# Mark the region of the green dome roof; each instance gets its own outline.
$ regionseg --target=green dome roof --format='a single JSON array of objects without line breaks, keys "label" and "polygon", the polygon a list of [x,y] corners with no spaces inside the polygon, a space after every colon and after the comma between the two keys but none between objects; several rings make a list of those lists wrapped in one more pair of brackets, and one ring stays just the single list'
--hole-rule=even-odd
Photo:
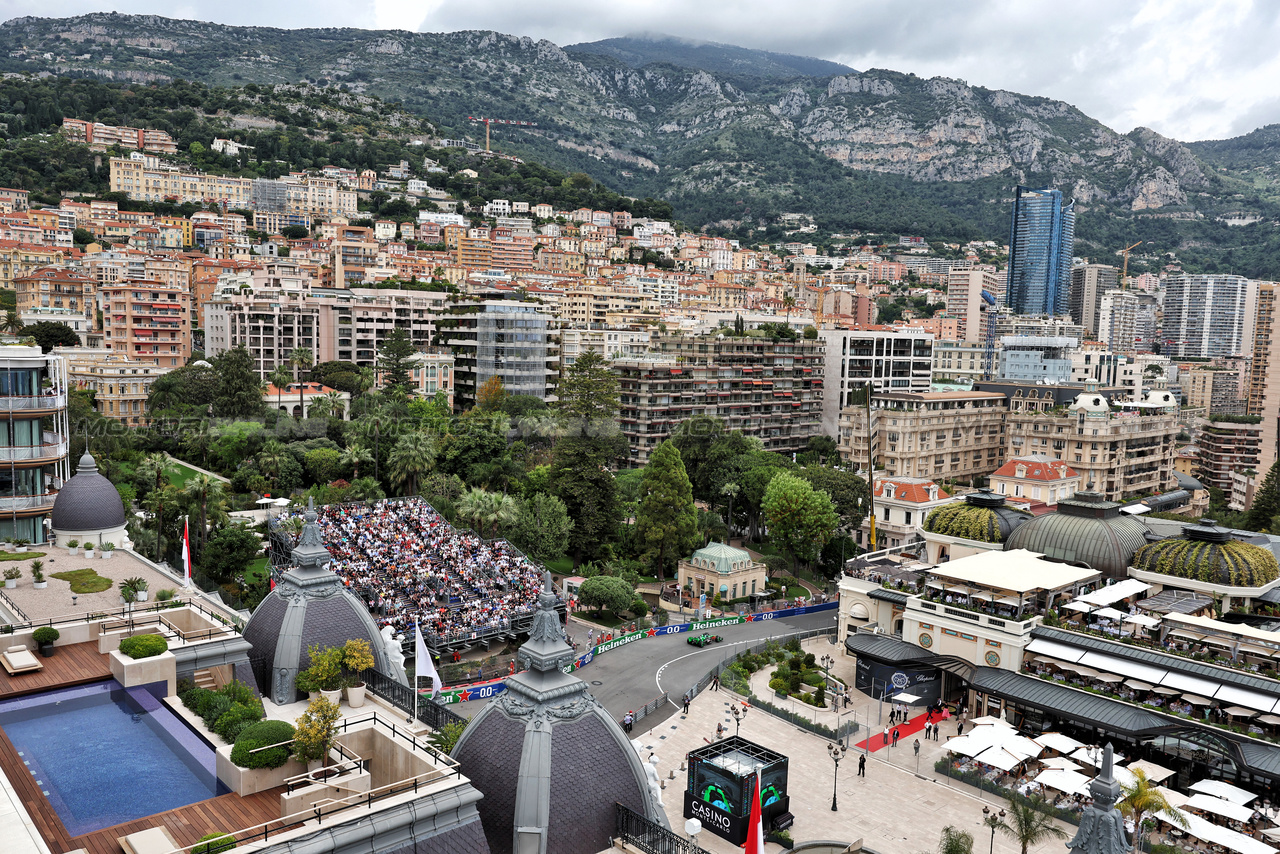
[{"label": "green dome roof", "polygon": [[1125,578],[1135,552],[1147,542],[1148,526],[1137,517],[1121,514],[1119,502],[1107,501],[1101,493],[1081,490],[1068,499],[1059,500],[1056,511],[1038,517],[1017,529],[1004,543],[1004,550],[1025,549],[1043,554],[1049,559],[1088,566],[1116,579]]},{"label": "green dome roof", "polygon": [[1234,539],[1226,529],[1219,528],[1210,520],[1204,520],[1203,524],[1184,526],[1182,536],[1169,538],[1144,546],[1134,555],[1134,568],[1170,576],[1238,587],[1260,587],[1273,581],[1280,575],[1280,567],[1274,554],[1268,549]]},{"label": "green dome roof", "polygon": [[949,504],[934,510],[926,518],[924,528],[927,532],[982,542],[1000,543],[1020,524],[1030,518],[1030,514],[1005,505],[1003,497],[984,489],[965,496],[965,502]]}]

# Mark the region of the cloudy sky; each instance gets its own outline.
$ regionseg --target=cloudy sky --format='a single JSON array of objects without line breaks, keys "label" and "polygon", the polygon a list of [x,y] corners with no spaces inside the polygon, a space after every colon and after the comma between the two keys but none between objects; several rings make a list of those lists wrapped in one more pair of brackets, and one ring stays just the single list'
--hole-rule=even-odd
[{"label": "cloudy sky", "polygon": [[547,39],[562,45],[644,32],[652,32],[831,59],[861,70],[878,67],[929,76],[957,77],[977,85],[1063,99],[1123,133],[1141,124],[1184,141],[1234,136],[1280,119],[1280,3],[1269,0],[970,0],[960,3],[949,0],[805,0],[790,4],[767,0],[605,0],[543,0],[535,3],[506,0],[373,0],[372,4],[335,0],[119,0],[0,0],[0,19],[22,15],[65,16],[112,9],[122,13],[147,13],[233,24],[287,27],[342,26],[423,31],[487,29]]}]

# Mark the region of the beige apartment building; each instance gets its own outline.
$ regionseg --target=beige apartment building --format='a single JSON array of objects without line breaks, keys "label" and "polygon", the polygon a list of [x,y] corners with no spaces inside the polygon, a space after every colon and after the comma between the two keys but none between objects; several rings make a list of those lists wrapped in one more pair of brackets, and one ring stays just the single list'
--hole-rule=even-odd
[{"label": "beige apartment building", "polygon": [[454,404],[454,374],[455,360],[448,348],[434,347],[427,347],[409,357],[411,380],[419,396],[432,397],[439,393],[444,393],[451,409]]},{"label": "beige apartment building", "polygon": [[959,336],[964,342],[975,343],[983,340],[983,329],[982,316],[984,301],[982,294],[984,290],[998,300],[1004,285],[1004,275],[995,271],[993,267],[979,267],[974,269],[951,270],[948,276],[946,303],[946,315],[957,320],[959,324]]},{"label": "beige apartment building", "polygon": [[1005,395],[995,392],[895,392],[873,395],[869,431],[867,409],[862,406],[848,406],[841,412],[838,445],[841,457],[852,465],[865,467],[868,456],[868,443],[873,450],[875,472],[888,478],[907,477],[971,481],[988,476],[1003,464],[1005,455],[1005,418],[1009,410]]},{"label": "beige apartment building", "polygon": [[1010,457],[1041,454],[1061,460],[1082,476],[1084,485],[1114,501],[1124,501],[1141,494],[1158,494],[1175,488],[1174,467],[1176,437],[1181,430],[1176,399],[1162,387],[1147,392],[1139,403],[1108,400],[1096,382],[1089,382],[1070,405],[1040,408],[1038,402],[1014,397],[1007,418],[1007,452]]},{"label": "beige apartment building", "polygon": [[0,288],[13,288],[16,279],[29,274],[43,267],[60,265],[64,260],[63,252],[55,247],[34,245],[11,240],[0,240]]},{"label": "beige apartment building", "polygon": [[582,354],[593,352],[607,360],[632,358],[642,356],[647,352],[651,337],[650,329],[643,327],[593,324],[588,328],[573,326],[558,331],[561,340],[560,355],[562,368],[570,367]]},{"label": "beige apartment building", "polygon": [[1280,450],[1280,339],[1276,335],[1277,283],[1260,283],[1258,290],[1253,341],[1253,355],[1248,389],[1247,414],[1262,416],[1257,470],[1263,479],[1276,461]]},{"label": "beige apartment building", "polygon": [[183,171],[179,167],[166,164],[156,157],[136,154],[128,158],[110,157],[110,187],[112,192],[124,192],[129,198],[143,201],[212,202],[225,205],[228,209],[250,207],[254,180]]},{"label": "beige apartment building", "polygon": [[191,298],[189,291],[149,280],[128,280],[101,287],[104,342],[107,349],[140,361],[148,361],[163,367],[173,368],[186,364],[191,354],[192,341]]},{"label": "beige apartment building", "polygon": [[[985,370],[986,349],[985,344],[951,340],[935,340],[933,347],[933,382],[975,382],[983,379]],[[993,374],[999,374],[1001,342],[993,342],[992,369]]]},{"label": "beige apartment building", "polygon": [[72,348],[58,347],[51,353],[66,358],[69,381],[73,387],[94,390],[95,409],[105,417],[132,426],[141,426],[147,423],[147,400],[152,386],[157,379],[170,371],[172,367],[161,367],[150,361],[132,359],[123,353],[101,348]]}]

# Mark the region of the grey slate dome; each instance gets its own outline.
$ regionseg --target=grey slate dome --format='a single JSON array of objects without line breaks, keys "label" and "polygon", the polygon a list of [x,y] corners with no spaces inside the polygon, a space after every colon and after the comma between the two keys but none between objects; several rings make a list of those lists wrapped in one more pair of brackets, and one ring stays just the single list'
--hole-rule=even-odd
[{"label": "grey slate dome", "polygon": [[93,457],[87,451],[79,460],[76,474],[65,483],[56,497],[51,516],[52,529],[60,531],[94,531],[121,528],[126,524],[125,510],[119,493],[111,482],[99,472]]},{"label": "grey slate dome", "polygon": [[[575,654],[562,636],[549,574],[528,641],[522,646],[518,656],[529,669],[507,679],[506,691],[482,709],[464,731],[453,752],[463,772],[484,796],[478,807],[492,854],[595,854],[608,848],[615,831],[616,802],[666,826],[665,814],[651,796],[642,764],[627,735],[590,694],[584,681],[560,668],[572,663]],[[668,797],[679,797],[678,790],[668,789]]]},{"label": "grey slate dome", "polygon": [[262,663],[258,673],[270,666],[269,684],[259,684],[260,691],[279,705],[295,702],[298,694],[294,683],[298,672],[310,666],[309,647],[315,644],[321,648],[342,646],[347,640],[360,639],[368,641],[374,656],[376,669],[407,686],[407,679],[402,669],[392,666],[385,642],[365,605],[327,566],[332,557],[324,545],[313,506],[309,506],[305,516],[306,524],[292,553],[294,568],[287,572],[254,611],[244,629],[243,636],[252,646],[251,660]]},{"label": "grey slate dome", "polygon": [[1041,553],[1049,558],[1070,563],[1082,563],[1114,579],[1124,579],[1138,549],[1147,543],[1148,526],[1140,519],[1120,513],[1121,503],[1106,500],[1102,494],[1083,490],[1058,503],[1056,512],[1037,517],[1018,527],[1004,543],[1004,550],[1025,549]]}]

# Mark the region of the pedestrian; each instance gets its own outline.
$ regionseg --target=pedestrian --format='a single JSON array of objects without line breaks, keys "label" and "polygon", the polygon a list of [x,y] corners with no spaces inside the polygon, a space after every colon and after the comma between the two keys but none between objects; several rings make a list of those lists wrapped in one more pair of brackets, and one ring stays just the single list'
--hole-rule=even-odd
[{"label": "pedestrian", "polygon": [[917,757],[920,753],[921,743],[918,738],[914,740],[913,747],[914,753]]},{"label": "pedestrian", "polygon": [[940,740],[940,730],[941,728],[940,723],[935,723],[933,729],[933,736],[935,741]]},{"label": "pedestrian", "polygon": [[883,732],[883,745],[887,746],[889,742],[890,728],[886,726]]},{"label": "pedestrian", "polygon": [[717,740],[723,738],[724,731],[723,722],[717,724],[716,733]]},{"label": "pedestrian", "polygon": [[924,729],[925,739],[928,740],[930,739],[932,730],[932,722],[926,721]]},{"label": "pedestrian", "polygon": [[629,734],[631,733],[634,720],[634,713],[630,711],[624,716],[623,723],[624,731]]},{"label": "pedestrian", "polygon": [[964,720],[959,720],[957,727],[957,737],[962,736],[964,727]]},{"label": "pedestrian", "polygon": [[689,713],[691,698],[688,692],[684,695],[683,702],[683,711],[686,715]]},{"label": "pedestrian", "polygon": [[858,771],[857,777],[865,777],[866,754],[859,754]]},{"label": "pedestrian", "polygon": [[843,704],[846,709],[849,707],[850,699],[848,689],[843,694]]},{"label": "pedestrian", "polygon": [[900,737],[900,731],[895,727],[892,734],[892,746],[896,747]]},{"label": "pedestrian", "polygon": [[713,676],[712,685],[712,690],[719,691],[720,682],[718,674]]}]

